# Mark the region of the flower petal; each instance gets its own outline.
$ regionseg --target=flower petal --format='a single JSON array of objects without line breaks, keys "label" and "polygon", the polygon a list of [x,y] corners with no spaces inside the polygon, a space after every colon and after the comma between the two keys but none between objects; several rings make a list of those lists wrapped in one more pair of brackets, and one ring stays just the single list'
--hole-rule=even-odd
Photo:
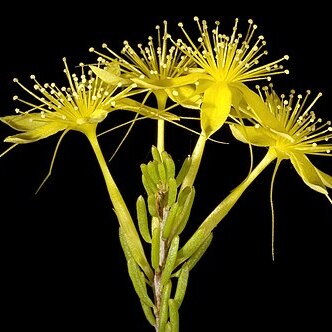
[{"label": "flower petal", "polygon": [[106,83],[112,85],[116,85],[119,83],[125,84],[127,85],[132,83],[132,81],[131,80],[122,78],[116,70],[116,68],[110,67],[110,70],[106,70],[98,67],[96,66],[91,65],[89,66],[96,76]]},{"label": "flower petal", "polygon": [[46,123],[42,124],[44,125],[38,127],[31,130],[26,131],[26,132],[6,137],[3,142],[8,142],[12,143],[21,144],[34,142],[45,138],[57,133],[58,132],[67,128],[64,124],[59,123],[55,122],[50,122]]},{"label": "flower petal", "polygon": [[132,111],[152,119],[164,119],[173,121],[178,120],[180,120],[180,118],[174,114],[167,111],[162,111],[152,107],[150,107],[132,99],[128,98],[122,98],[119,102],[118,101],[113,109],[114,110],[118,109]]},{"label": "flower petal", "polygon": [[157,89],[171,88],[184,86],[190,84],[192,84],[196,82],[200,79],[209,79],[211,78],[207,75],[202,73],[192,73],[173,78],[159,79],[150,79],[146,77],[142,79],[138,78],[132,78],[133,82],[138,84],[138,86],[146,88]]},{"label": "flower petal", "polygon": [[[243,85],[243,83],[232,83],[228,85],[232,92],[232,106],[237,110],[239,110],[239,105],[243,104],[243,94],[241,90],[241,85]],[[235,115],[239,115],[235,112],[234,111]],[[243,115],[245,114],[241,114],[241,116]]]},{"label": "flower petal", "polygon": [[243,98],[251,109],[252,117],[257,119],[257,121],[267,127],[272,128],[277,132],[283,133],[287,133],[285,129],[281,123],[276,119],[275,115],[271,112],[258,94],[253,91],[243,84],[237,86],[243,94]]},{"label": "flower petal", "polygon": [[[289,153],[291,161],[297,172],[305,183],[312,189],[320,193],[327,195],[328,193],[323,180],[318,170],[304,154],[300,153],[293,152]],[[325,178],[324,176],[324,180],[326,180]]]},{"label": "flower petal", "polygon": [[230,90],[227,84],[221,83],[217,83],[210,86],[204,93],[202,105],[201,110],[201,125],[202,129],[208,138],[210,136],[219,129],[220,129],[226,120],[230,112],[232,95]]},{"label": "flower petal", "polygon": [[316,168],[316,170],[321,179],[325,186],[330,187],[328,188],[332,188],[332,175],[331,177],[328,173],[327,175],[326,173],[321,171]]},{"label": "flower petal", "polygon": [[43,120],[40,113],[23,113],[23,114],[0,117],[0,120],[11,127],[12,128],[19,131],[26,131],[35,129],[45,125],[46,120]]},{"label": "flower petal", "polygon": [[196,86],[193,84],[192,84],[184,86],[178,88],[166,89],[167,95],[168,93],[169,98],[178,104],[186,108],[195,109],[199,109],[202,101],[202,95],[197,94],[196,91]]},{"label": "flower petal", "polygon": [[262,127],[257,128],[253,126],[246,126],[235,124],[230,124],[230,128],[232,133],[235,138],[244,143],[252,144],[258,146],[275,146],[276,142],[271,136],[269,131]]}]

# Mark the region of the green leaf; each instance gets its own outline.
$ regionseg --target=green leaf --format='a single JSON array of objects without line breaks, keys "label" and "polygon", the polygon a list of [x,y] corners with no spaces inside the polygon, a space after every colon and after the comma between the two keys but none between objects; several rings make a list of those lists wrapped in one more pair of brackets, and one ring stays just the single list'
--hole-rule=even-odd
[{"label": "green leaf", "polygon": [[[198,229],[178,252],[178,261],[182,262],[189,258],[201,245],[205,240],[207,236],[206,235],[204,229]],[[178,262],[177,263],[176,265],[178,265]]]},{"label": "green leaf", "polygon": [[175,179],[173,178],[169,178],[168,182],[167,201],[167,206],[170,207],[175,203],[177,195],[177,183]]},{"label": "green leaf", "polygon": [[158,163],[159,162],[153,161],[149,161],[147,165],[147,170],[149,174],[150,177],[156,185],[159,183]]},{"label": "green leaf", "polygon": [[190,258],[186,261],[186,265],[188,266],[189,271],[193,269],[193,267],[197,264],[200,259],[204,254],[211,243],[213,238],[213,234],[211,232],[210,234],[197,250],[196,250],[194,254],[190,256]]},{"label": "green leaf", "polygon": [[132,281],[135,290],[137,294],[141,301],[145,303],[148,306],[153,308],[155,307],[152,301],[148,295],[145,280],[144,274],[141,270],[138,265],[132,257],[131,259],[129,259],[127,263],[129,275]]},{"label": "green leaf", "polygon": [[188,263],[184,263],[180,271],[180,275],[179,276],[175,293],[174,298],[174,299],[177,303],[179,309],[183,301],[186,291],[188,283],[189,275],[189,268],[187,264]]},{"label": "green leaf", "polygon": [[176,225],[173,226],[177,229],[175,229],[175,234],[179,235],[184,229],[189,219],[191,211],[195,196],[195,189],[196,188],[192,187],[190,192],[183,205],[183,207],[181,211],[176,216]]},{"label": "green leaf", "polygon": [[162,159],[165,166],[166,171],[166,175],[167,179],[169,179],[175,177],[175,164],[173,160],[168,154],[166,151],[163,151],[162,154]]},{"label": "green leaf", "polygon": [[123,251],[125,255],[126,261],[130,260],[128,259],[133,259],[133,257],[131,253],[130,249],[125,239],[125,237],[123,231],[121,227],[119,227],[119,237],[121,246]]},{"label": "green leaf", "polygon": [[162,285],[166,285],[173,271],[177,256],[178,249],[179,245],[179,240],[180,242],[179,236],[175,236],[172,240],[168,251],[166,261],[162,271],[161,283]]},{"label": "green leaf", "polygon": [[192,159],[189,155],[184,161],[176,177],[176,181],[178,186],[180,186],[182,183],[190,168]]},{"label": "green leaf", "polygon": [[158,162],[162,162],[161,158],[160,153],[156,146],[152,145],[151,150],[152,156],[154,161],[155,159]]},{"label": "green leaf", "polygon": [[171,327],[171,331],[174,332],[179,332],[179,315],[177,303],[174,299],[169,299],[169,312]]},{"label": "green leaf", "polygon": [[151,254],[151,260],[152,266],[155,270],[159,270],[160,258],[160,226],[158,218],[154,217],[152,221],[152,235]]},{"label": "green leaf", "polygon": [[171,206],[171,207],[168,213],[163,229],[162,235],[163,239],[167,239],[170,235],[173,229],[174,224],[176,215],[177,215],[179,210],[179,206],[177,202]]},{"label": "green leaf", "polygon": [[136,203],[136,207],[138,224],[139,230],[143,238],[147,243],[151,243],[152,242],[150,233],[149,229],[148,220],[147,210],[145,201],[142,195],[140,195],[137,200]]},{"label": "green leaf", "polygon": [[156,198],[154,194],[150,194],[152,195],[148,195],[148,210],[151,216],[156,217],[158,217],[158,212],[156,202]]},{"label": "green leaf", "polygon": [[156,320],[153,314],[151,307],[141,300],[140,301],[141,305],[146,318],[149,323],[154,327],[156,323]]},{"label": "green leaf", "polygon": [[168,302],[170,298],[172,288],[172,284],[170,279],[167,284],[164,286],[163,286],[161,298],[160,311],[160,318],[159,331],[165,331],[166,324],[169,316],[169,311]]}]

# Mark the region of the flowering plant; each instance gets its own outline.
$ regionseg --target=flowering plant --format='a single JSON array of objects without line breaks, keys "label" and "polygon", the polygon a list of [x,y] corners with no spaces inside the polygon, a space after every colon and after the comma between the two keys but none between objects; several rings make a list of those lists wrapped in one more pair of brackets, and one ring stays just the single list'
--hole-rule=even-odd
[{"label": "flowering plant", "polygon": [[[120,244],[126,261],[128,274],[145,318],[155,331],[179,331],[181,308],[197,263],[202,259],[212,243],[215,229],[233,208],[254,180],[268,167],[274,163],[270,194],[272,230],[272,260],[275,256],[274,229],[275,217],[272,192],[276,172],[282,160],[289,160],[294,169],[308,187],[323,195],[332,203],[329,192],[332,187],[332,176],[314,165],[310,156],[331,157],[332,123],[316,116],[317,101],[322,93],[311,98],[310,91],[300,93],[280,91],[271,83],[273,75],[284,76],[290,73],[283,65],[288,59],[288,54],[266,62],[265,37],[256,35],[257,26],[249,19],[246,32],[240,33],[237,18],[230,33],[217,21],[212,29],[209,22],[195,18],[197,29],[192,36],[182,23],[170,33],[167,21],[156,27],[157,37],[149,37],[146,47],[140,44],[135,48],[126,40],[120,53],[104,43],[102,49],[89,48],[95,60],[70,70],[66,58],[63,59],[67,84],[62,87],[55,83],[42,83],[32,74],[33,87],[29,88],[18,79],[13,79],[28,97],[13,96],[14,101],[23,104],[22,108],[15,108],[15,115],[3,115],[0,121],[18,132],[5,137],[4,142],[12,144],[2,152],[1,157],[17,146],[38,141],[60,134],[47,175],[37,189],[39,195],[52,173],[63,137],[71,131],[82,133],[88,140],[100,168],[118,227]],[[203,193],[195,185],[207,145],[214,144],[221,150],[237,141],[246,143],[251,157],[245,174],[224,197],[218,197],[210,211],[197,225],[193,226],[196,196]],[[126,161],[138,165],[140,172],[141,186],[133,209],[126,200],[120,187],[121,177],[114,172],[106,160],[100,144],[100,137],[107,133],[116,134],[116,130],[126,127],[125,138],[142,122],[151,122],[156,128],[156,140],[153,132],[146,132],[146,137],[150,139],[148,159]],[[191,135],[195,140],[193,151],[182,155],[180,160],[172,157],[172,146],[167,144],[167,129],[171,126]],[[235,140],[224,141],[217,138],[218,132],[229,129]],[[257,164],[255,150],[257,146],[265,149],[266,153]],[[115,124],[103,131],[99,129],[110,117]],[[123,148],[124,138],[116,150]],[[127,120],[123,120],[128,114],[133,115]]]}]

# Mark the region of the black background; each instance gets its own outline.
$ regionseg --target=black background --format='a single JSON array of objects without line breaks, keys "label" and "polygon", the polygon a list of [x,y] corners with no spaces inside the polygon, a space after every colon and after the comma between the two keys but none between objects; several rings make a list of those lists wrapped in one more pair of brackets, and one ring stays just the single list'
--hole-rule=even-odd
[{"label": "black background", "polygon": [[[36,331],[64,330],[117,331],[153,331],[146,321],[127,273],[126,264],[118,239],[118,227],[98,165],[86,138],[75,132],[70,132],[63,141],[58,152],[51,177],[36,196],[35,191],[47,173],[58,136],[16,148],[0,159],[2,265],[2,299],[8,331],[30,328]],[[274,202],[276,217],[276,259],[271,261],[271,214],[269,202],[269,190],[273,166],[269,167],[251,186],[216,230],[211,246],[191,274],[186,296],[180,311],[180,331],[235,331],[246,328],[261,331],[289,328],[299,330],[313,325],[315,331],[329,330],[331,326],[331,276],[332,232],[331,205],[324,196],[309,189],[288,162],[283,162],[278,172],[274,190]],[[215,19],[221,20],[226,34],[230,33],[235,18],[239,16],[244,34],[247,19],[252,18],[258,26],[257,35],[264,34],[270,61],[288,54],[290,58],[286,65],[291,75],[277,77],[273,80],[278,91],[287,93],[293,87],[301,94],[310,88],[314,93],[323,92],[323,96],[315,106],[316,112],[325,119],[332,119],[331,68],[329,54],[330,29],[328,11],[324,6],[290,8],[285,4],[252,4],[245,8],[235,3],[217,8],[204,1],[204,9],[181,14],[175,4],[156,4],[146,13],[143,5],[105,3],[79,4],[70,8],[60,3],[19,6],[9,4],[2,14],[6,21],[1,21],[2,43],[0,79],[0,116],[12,114],[15,106],[11,96],[22,92],[12,81],[15,76],[30,84],[29,76],[34,73],[39,81],[66,83],[61,59],[65,56],[71,68],[81,62],[93,62],[96,58],[87,50],[92,46],[98,49],[104,41],[115,51],[120,51],[123,40],[127,39],[133,46],[140,42],[146,44],[148,36],[155,33],[154,26],[167,19],[172,36],[178,32],[177,22],[182,21],[193,27],[192,17],[196,15],[208,21],[211,28]],[[226,127],[215,138],[232,141],[228,146],[208,142],[196,184],[196,202],[184,237],[190,234],[221,199],[244,178],[248,169],[248,147],[233,140]],[[110,169],[130,209],[135,213],[135,200],[143,191],[140,179],[139,164],[149,162],[151,145],[155,142],[155,123],[142,122],[136,126],[110,165]],[[171,125],[166,126],[166,148],[178,165],[192,151],[197,137]],[[100,141],[106,158],[116,149],[125,131],[102,136]],[[330,158],[314,158],[315,165],[332,175]],[[2,139],[14,132],[2,124],[0,130]],[[263,156],[264,150],[255,150],[257,160]],[[9,145],[1,143],[1,152]]]}]

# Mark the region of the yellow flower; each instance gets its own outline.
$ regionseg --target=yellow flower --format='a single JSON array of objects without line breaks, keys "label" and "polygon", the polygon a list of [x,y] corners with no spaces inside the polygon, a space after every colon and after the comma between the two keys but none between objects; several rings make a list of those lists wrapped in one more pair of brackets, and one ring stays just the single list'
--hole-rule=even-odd
[{"label": "yellow flower", "polygon": [[324,123],[321,118],[317,117],[312,109],[315,103],[322,94],[320,92],[313,101],[307,107],[305,105],[310,95],[310,91],[307,91],[305,96],[300,94],[295,97],[295,91],[291,90],[288,99],[283,93],[279,97],[274,90],[271,83],[270,88],[266,87],[263,88],[264,96],[261,90],[259,90],[260,95],[256,94],[248,89],[244,92],[248,105],[247,109],[242,109],[250,118],[251,125],[235,124],[230,125],[231,130],[235,138],[243,142],[258,146],[268,147],[270,152],[274,154],[278,161],[277,166],[281,160],[289,159],[297,172],[305,183],[312,189],[325,195],[332,204],[332,201],[328,194],[328,188],[332,188],[332,177],[314,166],[306,155],[315,155],[332,157],[332,145],[331,141],[332,135],[332,131],[331,120]]},{"label": "yellow flower", "polygon": [[219,29],[220,24],[219,20],[215,22],[215,28],[209,33],[207,22],[204,20],[200,23],[199,17],[193,18],[197,23],[200,35],[198,39],[199,46],[196,45],[185,30],[183,24],[179,22],[179,26],[182,30],[187,40],[187,43],[180,39],[176,41],[181,50],[185,54],[195,62],[197,67],[196,72],[205,73],[205,78],[201,77],[198,83],[198,90],[204,93],[201,108],[201,126],[207,137],[211,135],[219,129],[225,122],[230,112],[232,104],[236,108],[243,96],[244,82],[254,81],[263,79],[270,80],[272,75],[284,73],[289,73],[279,63],[284,60],[289,59],[287,55],[275,61],[260,66],[261,58],[269,52],[262,50],[266,44],[263,36],[258,36],[257,40],[253,42],[253,36],[257,27],[252,20],[249,20],[249,27],[243,39],[242,33],[237,33],[238,27],[238,18],[235,23],[231,36],[221,33]]},{"label": "yellow flower", "polygon": [[60,131],[64,131],[75,130],[87,134],[91,131],[95,131],[97,124],[104,120],[109,112],[120,108],[139,113],[145,116],[154,117],[158,117],[153,108],[149,108],[129,98],[131,96],[140,92],[141,90],[134,89],[137,84],[132,84],[122,89],[122,82],[115,82],[112,84],[106,84],[97,77],[94,76],[90,69],[86,75],[84,70],[85,66],[80,64],[82,72],[80,76],[70,73],[65,59],[63,59],[65,66],[65,73],[69,83],[69,87],[63,87],[59,88],[55,83],[41,85],[32,74],[31,78],[34,82],[34,88],[35,92],[25,87],[18,79],[14,79],[27,93],[34,97],[37,102],[30,102],[24,100],[15,95],[13,99],[21,102],[30,108],[26,111],[22,111],[18,108],[14,111],[18,114],[0,117],[0,120],[21,133],[5,138],[5,142],[15,143],[16,144],[33,142],[55,134]]},{"label": "yellow flower", "polygon": [[93,52],[99,55],[98,62],[103,64],[106,68],[104,69],[94,66],[90,66],[95,73],[106,81],[114,79],[107,71],[107,66],[109,66],[115,63],[119,64],[121,69],[121,76],[134,82],[140,87],[146,88],[150,89],[150,93],[154,93],[157,99],[159,109],[165,108],[166,102],[168,97],[186,107],[199,109],[200,96],[195,93],[195,87],[194,82],[203,75],[196,73],[188,77],[186,75],[195,64],[192,58],[187,56],[181,51],[180,46],[173,42],[167,28],[167,20],[164,21],[164,31],[162,34],[160,25],[156,25],[157,35],[156,42],[151,35],[148,38],[148,44],[144,48],[142,44],[137,44],[138,52],[130,45],[128,41],[124,41],[124,45],[120,56],[111,49],[105,43],[101,46],[111,54],[109,56],[98,51],[91,47],[89,52]]},{"label": "yellow flower", "polygon": [[[248,89],[243,90],[248,106],[245,108],[240,107],[244,115],[246,112],[246,117],[238,120],[238,124],[230,124],[231,131],[236,138],[245,143],[268,148],[267,157],[267,162],[270,163],[274,160],[277,160],[271,183],[270,197],[272,216],[272,257],[274,260],[274,212],[272,194],[273,183],[279,166],[282,160],[289,159],[304,183],[314,190],[325,195],[332,204],[327,188],[332,188],[332,176],[327,174],[316,167],[309,159],[306,155],[331,156],[332,146],[331,142],[332,134],[332,130],[331,121],[323,122],[321,118],[317,118],[312,108],[318,99],[323,94],[319,93],[307,107],[306,103],[310,95],[309,90],[304,97],[300,94],[295,97],[295,91],[291,90],[288,99],[283,93],[279,97],[270,83],[270,91],[268,87],[263,88],[264,95],[257,85],[259,91],[259,95]],[[244,121],[249,121],[249,125],[244,125]],[[252,176],[249,174],[248,179]]]},{"label": "yellow flower", "polygon": [[[25,112],[17,108],[15,115],[0,117],[0,120],[21,133],[5,138],[5,142],[14,143],[11,147],[1,154],[0,157],[19,144],[34,142],[48,137],[62,131],[64,132],[59,139],[54,153],[49,172],[37,190],[37,193],[50,175],[53,163],[59,144],[66,133],[71,130],[79,131],[87,137],[92,147],[103,174],[110,198],[131,253],[136,261],[151,280],[152,271],[147,260],[136,229],[125,202],[111,174],[99,145],[96,132],[97,125],[104,120],[109,112],[116,110],[128,110],[147,118],[164,119],[164,115],[153,108],[148,107],[130,97],[143,91],[137,88],[136,83],[127,84],[118,74],[118,68],[111,65],[108,69],[113,76],[113,80],[107,83],[95,76],[91,69],[85,74],[86,65],[80,63],[81,71],[80,75],[71,74],[64,57],[65,71],[69,86],[60,88],[54,83],[39,84],[34,75],[30,76],[34,83],[34,91],[30,90],[17,79],[13,79],[22,89],[36,100],[32,102],[26,101],[17,96],[13,98],[29,107]],[[166,117],[174,117],[167,113]]]}]

